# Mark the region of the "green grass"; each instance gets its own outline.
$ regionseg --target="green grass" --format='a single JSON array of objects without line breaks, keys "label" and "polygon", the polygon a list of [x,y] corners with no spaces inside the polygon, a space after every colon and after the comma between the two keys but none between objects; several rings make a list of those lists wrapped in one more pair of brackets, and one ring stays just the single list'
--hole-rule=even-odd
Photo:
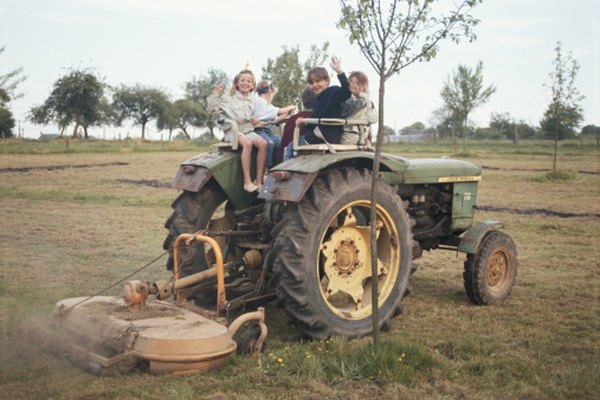
[{"label": "green grass", "polygon": [[332,338],[323,341],[311,342],[302,342],[267,352],[261,358],[260,368],[266,373],[276,379],[281,379],[285,376],[314,379],[323,381],[330,385],[341,384],[348,381],[361,381],[384,386],[390,382],[396,382],[408,386],[413,386],[424,375],[429,375],[434,370],[444,370],[443,360],[421,345],[392,340],[384,340],[377,347],[365,341],[348,341],[341,338]]},{"label": "green grass", "polygon": [[[236,357],[215,372],[184,376],[155,376],[140,372],[114,377],[99,377],[80,371],[63,358],[43,350],[27,329],[29,323],[48,315],[58,299],[95,293],[147,263],[163,251],[164,223],[171,213],[170,203],[178,194],[177,190],[136,185],[125,181],[151,180],[169,182],[179,163],[203,149],[178,147],[162,150],[160,143],[140,143],[121,150],[121,144],[95,142],[102,150],[73,146],[73,152],[63,153],[58,147],[28,142],[18,151],[0,156],[0,247],[0,399],[198,399],[364,399],[369,398],[438,399],[593,399],[600,390],[600,323],[597,295],[600,291],[600,225],[596,216],[600,214],[600,181],[597,175],[578,173],[573,180],[535,180],[541,169],[551,168],[551,143],[524,142],[518,148],[509,143],[472,142],[468,144],[469,161],[495,168],[485,170],[477,195],[479,204],[516,209],[543,209],[587,215],[573,218],[480,211],[475,220],[501,220],[518,247],[520,268],[511,298],[496,307],[480,307],[469,304],[462,287],[463,255],[440,251],[428,252],[416,262],[412,295],[403,300],[403,313],[392,321],[391,330],[382,333],[381,345],[374,347],[369,339],[305,341],[274,303],[267,306],[268,341],[266,353],[259,357]],[[598,171],[598,148],[572,145],[559,148],[559,166],[572,171]],[[452,145],[444,143],[388,146],[384,150],[411,157],[461,156]],[[136,277],[151,281],[170,277],[163,258]],[[100,167],[10,172],[6,169],[72,164],[107,165]],[[120,296],[117,287],[107,294]]]},{"label": "green grass", "polygon": [[552,171],[532,178],[533,181],[540,182],[565,181],[569,181],[573,180],[577,178],[577,172],[568,170],[555,170],[557,171]]}]

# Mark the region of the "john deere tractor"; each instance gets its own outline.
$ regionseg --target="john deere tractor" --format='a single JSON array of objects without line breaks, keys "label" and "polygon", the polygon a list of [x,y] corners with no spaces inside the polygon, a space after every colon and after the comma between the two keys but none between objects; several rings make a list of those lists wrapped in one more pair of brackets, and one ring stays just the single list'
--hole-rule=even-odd
[{"label": "john deere tractor", "polygon": [[[172,205],[174,211],[166,223],[169,233],[163,245],[170,253],[167,268],[177,268],[176,276],[203,276],[180,294],[208,312],[221,314],[238,309],[252,308],[276,299],[298,329],[309,337],[324,338],[334,335],[360,337],[372,333],[371,279],[378,281],[380,323],[382,328],[389,326],[390,320],[401,312],[401,300],[412,291],[410,276],[416,270],[413,261],[426,251],[440,249],[465,253],[464,285],[468,298],[476,305],[494,304],[509,297],[517,272],[517,252],[513,240],[501,230],[502,224],[494,220],[473,225],[478,183],[481,179],[481,167],[468,162],[451,159],[411,159],[383,153],[381,159],[375,221],[370,218],[372,173],[375,153],[359,145],[301,145],[295,141],[296,157],[271,168],[260,192],[248,193],[243,190],[240,153],[224,143],[218,145],[215,151],[198,155],[182,162],[174,178],[173,186],[182,191]],[[377,278],[371,276],[371,224],[376,224]],[[223,293],[217,297],[219,286],[214,264],[217,253],[224,261]],[[183,233],[197,233],[213,238],[214,242],[175,240]],[[306,123],[344,123],[339,121],[310,120]]]}]

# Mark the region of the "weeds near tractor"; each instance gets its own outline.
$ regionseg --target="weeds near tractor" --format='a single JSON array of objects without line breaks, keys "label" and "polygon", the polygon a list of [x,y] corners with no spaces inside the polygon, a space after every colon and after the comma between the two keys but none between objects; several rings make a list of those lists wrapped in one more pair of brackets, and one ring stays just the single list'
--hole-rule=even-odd
[{"label": "weeds near tractor", "polygon": [[552,171],[536,177],[532,178],[533,181],[540,182],[566,181],[570,181],[576,179],[577,176],[577,172],[568,170],[559,170],[555,171]]},{"label": "weeds near tractor", "polygon": [[412,386],[425,375],[431,376],[431,372],[435,369],[440,369],[443,364],[439,357],[435,357],[428,349],[421,345],[404,343],[399,341],[385,340],[374,346],[366,341],[348,341],[342,338],[332,338],[322,341],[302,343],[267,352],[261,358],[260,365],[264,372],[275,377],[283,375],[294,376],[319,380],[331,385],[341,384],[347,381],[361,381],[383,386],[393,382],[408,386]]}]

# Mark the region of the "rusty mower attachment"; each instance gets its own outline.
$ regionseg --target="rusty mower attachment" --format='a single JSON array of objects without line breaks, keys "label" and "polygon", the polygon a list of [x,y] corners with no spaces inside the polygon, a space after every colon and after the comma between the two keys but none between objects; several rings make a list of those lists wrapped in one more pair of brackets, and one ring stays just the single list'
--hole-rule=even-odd
[{"label": "rusty mower attachment", "polygon": [[[172,280],[155,282],[129,281],[124,285],[122,297],[100,296],[71,298],[58,301],[52,319],[53,328],[50,333],[52,345],[78,365],[96,373],[125,372],[135,367],[143,367],[152,373],[172,373],[177,374],[208,371],[222,365],[235,351],[257,355],[264,344],[267,333],[264,308],[240,315],[227,327],[225,311],[227,301],[224,282],[225,270],[220,248],[214,239],[198,233],[181,235],[176,239],[174,276]],[[204,271],[180,278],[178,247],[183,243],[189,246],[193,241],[206,242],[214,249],[216,265]],[[187,301],[181,294],[183,289],[216,276],[217,280],[217,310],[206,310]],[[250,324],[240,345],[233,339],[240,327]],[[262,262],[254,259],[255,255],[249,255],[247,262]],[[253,336],[250,341],[247,334],[250,330]],[[165,301],[173,295],[174,302]]]}]

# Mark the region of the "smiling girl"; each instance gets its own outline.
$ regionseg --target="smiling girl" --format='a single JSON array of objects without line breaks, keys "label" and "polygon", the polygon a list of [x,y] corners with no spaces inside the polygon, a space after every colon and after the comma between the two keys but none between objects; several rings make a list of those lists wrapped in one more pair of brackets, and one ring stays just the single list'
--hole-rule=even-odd
[{"label": "smiling girl", "polygon": [[[224,86],[220,84],[213,85],[212,94],[208,100],[208,110],[216,117],[225,133],[224,140],[231,143],[233,150],[237,149],[238,145],[242,147],[241,160],[244,180],[243,187],[246,192],[253,192],[259,190],[262,185],[265,168],[267,145],[266,141],[254,132],[254,126],[259,122],[252,115],[254,108],[254,98],[252,94],[256,86],[255,78],[250,70],[244,69],[234,78],[233,84],[228,94],[224,94]],[[258,149],[255,182],[251,177],[251,157],[252,145]]]}]

